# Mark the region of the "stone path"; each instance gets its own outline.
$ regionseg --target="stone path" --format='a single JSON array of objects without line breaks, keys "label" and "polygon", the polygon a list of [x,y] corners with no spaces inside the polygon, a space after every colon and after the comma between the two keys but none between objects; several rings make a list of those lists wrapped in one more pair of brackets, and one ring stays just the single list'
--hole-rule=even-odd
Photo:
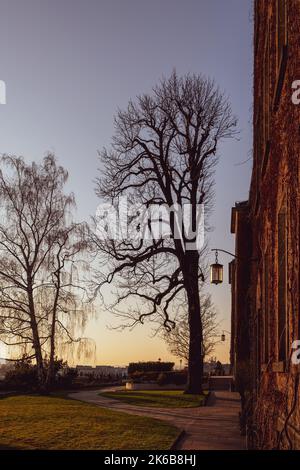
[{"label": "stone path", "polygon": [[[147,416],[163,420],[185,431],[183,436],[178,443],[176,449],[189,450],[245,450],[245,445],[244,438],[240,436],[238,420],[238,413],[240,409],[240,402],[238,393],[219,391],[212,392],[209,401],[208,406],[191,408],[158,408],[142,407],[131,405],[112,399],[99,396],[100,390],[92,391],[81,391],[69,394],[70,398],[95,404],[99,406],[124,412],[136,415]],[[117,390],[115,389],[105,389],[105,391]]]}]

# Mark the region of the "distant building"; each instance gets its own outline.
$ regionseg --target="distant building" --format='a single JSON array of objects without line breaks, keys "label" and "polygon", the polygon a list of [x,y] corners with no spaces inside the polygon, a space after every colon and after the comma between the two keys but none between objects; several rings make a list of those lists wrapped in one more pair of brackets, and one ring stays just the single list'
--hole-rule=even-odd
[{"label": "distant building", "polygon": [[95,374],[110,375],[127,376],[128,370],[128,368],[126,367],[107,366],[103,365],[100,365],[95,367]]},{"label": "distant building", "polygon": [[128,371],[127,367],[119,367],[103,365],[98,365],[94,367],[85,365],[77,365],[76,368],[79,377],[88,377],[92,376],[96,378],[99,377],[107,376],[116,377],[126,377],[127,375],[127,371]]}]

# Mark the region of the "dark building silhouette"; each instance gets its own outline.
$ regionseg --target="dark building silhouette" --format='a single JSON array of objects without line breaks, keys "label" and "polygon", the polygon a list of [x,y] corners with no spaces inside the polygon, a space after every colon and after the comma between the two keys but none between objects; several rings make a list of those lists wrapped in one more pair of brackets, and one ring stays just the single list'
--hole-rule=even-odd
[{"label": "dark building silhouette", "polygon": [[246,262],[251,256],[251,242],[249,218],[249,209],[248,202],[241,202],[236,204],[232,210],[231,223],[231,232],[235,234],[235,242],[236,258],[229,264],[229,276],[232,292],[232,313],[231,336],[231,363],[233,366],[233,372],[235,376],[238,367],[243,367],[244,361],[249,362],[250,356],[249,328],[248,319],[250,314],[249,309],[249,297],[248,288],[250,280],[250,265]]},{"label": "dark building silhouette", "polygon": [[256,0],[254,4],[254,58],[253,169],[248,202],[236,204],[232,212],[232,231],[236,237],[236,260],[231,264],[232,278],[232,358],[239,386],[244,381],[246,396],[243,415],[249,446],[265,449],[300,449],[300,390],[299,379],[300,365],[295,364],[292,343],[300,338],[299,275],[300,197],[300,106],[292,102],[293,83],[300,78],[300,0]]}]

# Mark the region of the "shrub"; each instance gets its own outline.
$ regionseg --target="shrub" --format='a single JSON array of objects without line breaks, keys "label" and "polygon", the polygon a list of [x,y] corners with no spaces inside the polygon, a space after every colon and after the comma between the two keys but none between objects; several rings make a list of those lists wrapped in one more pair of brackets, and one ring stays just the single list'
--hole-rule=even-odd
[{"label": "shrub", "polygon": [[160,372],[157,371],[151,372],[134,371],[130,376],[130,378],[136,382],[156,382],[160,373]]},{"label": "shrub", "polygon": [[58,387],[63,388],[67,388],[73,386],[78,374],[77,370],[69,368],[64,374],[59,376],[57,379],[57,383]]},{"label": "shrub", "polygon": [[157,371],[153,371],[149,372],[145,372],[141,377],[141,380],[144,382],[157,382],[158,376],[159,376],[161,372]]},{"label": "shrub", "polygon": [[[6,373],[5,378],[3,382],[3,388],[7,390],[8,389],[24,391],[36,391],[38,387],[37,367],[34,363],[33,365],[31,360],[25,357],[24,357],[14,363],[14,368],[10,370]],[[55,380],[51,386],[55,387],[60,384],[61,377],[58,376],[58,371],[67,367],[67,364],[61,360],[56,359],[54,362]],[[45,371],[47,371],[48,363],[49,362],[45,361]],[[70,377],[67,377],[67,382],[70,381]]]},{"label": "shrub", "polygon": [[25,360],[17,361],[13,369],[8,371],[5,376],[4,383],[7,388],[11,388],[15,390],[35,390],[37,385],[37,369],[35,365],[32,365],[30,360],[23,359]]},{"label": "shrub", "polygon": [[135,372],[141,372],[145,373],[150,372],[163,372],[172,371],[174,364],[173,362],[169,362],[153,361],[154,362],[149,361],[149,362],[130,363],[128,369],[128,375],[132,376]]},{"label": "shrub", "polygon": [[170,384],[177,385],[185,385],[187,381],[187,372],[185,371],[170,371],[168,372],[164,372],[159,374],[159,376],[157,380],[158,385],[172,385]]}]

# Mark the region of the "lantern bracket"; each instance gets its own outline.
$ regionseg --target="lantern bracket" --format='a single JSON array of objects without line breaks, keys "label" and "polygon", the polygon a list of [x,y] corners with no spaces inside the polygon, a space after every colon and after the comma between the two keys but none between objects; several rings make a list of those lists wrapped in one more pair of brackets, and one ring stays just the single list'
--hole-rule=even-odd
[{"label": "lantern bracket", "polygon": [[216,248],[218,249],[211,249],[211,251],[215,251],[216,255],[216,260],[218,256],[218,251],[223,252],[233,257],[238,260],[244,260],[253,261],[257,261],[257,258],[248,258],[240,257],[230,252],[223,249],[222,249]]},{"label": "lantern bracket", "polygon": [[216,261],[218,258],[218,251],[226,253],[235,258],[239,258],[234,254],[232,253],[222,249],[211,249],[211,251],[215,251]]}]

